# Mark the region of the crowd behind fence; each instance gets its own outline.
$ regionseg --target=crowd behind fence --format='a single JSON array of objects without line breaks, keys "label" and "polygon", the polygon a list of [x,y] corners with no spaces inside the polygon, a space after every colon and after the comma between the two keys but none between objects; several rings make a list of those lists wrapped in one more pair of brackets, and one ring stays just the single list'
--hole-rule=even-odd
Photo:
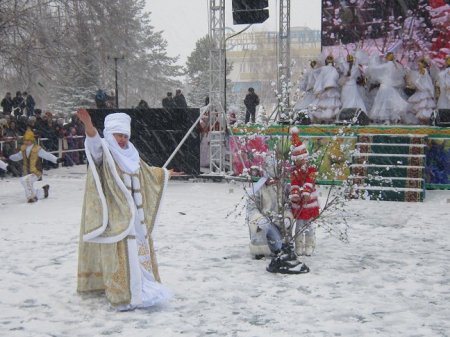
[{"label": "crowd behind fence", "polygon": [[[5,114],[0,114],[0,158],[5,158],[9,165],[7,173],[16,176],[20,176],[22,172],[22,164],[7,160],[8,157],[19,151],[22,144],[22,137],[27,129],[32,130],[35,136],[36,142],[49,152],[60,158],[64,159],[62,163],[63,166],[71,166],[85,163],[84,143],[85,133],[84,126],[75,114],[68,116],[56,116],[50,112],[43,113],[37,108],[34,115],[29,116],[25,115]],[[44,160],[43,165],[43,169],[50,169],[58,166]],[[0,172],[1,175],[6,173]]]}]

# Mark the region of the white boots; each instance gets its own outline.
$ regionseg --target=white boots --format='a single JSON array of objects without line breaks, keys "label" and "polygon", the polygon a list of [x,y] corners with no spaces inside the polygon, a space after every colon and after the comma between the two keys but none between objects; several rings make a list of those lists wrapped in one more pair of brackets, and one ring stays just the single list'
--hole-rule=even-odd
[{"label": "white boots", "polygon": [[295,251],[298,257],[299,256],[303,256],[305,252],[305,242],[304,233],[300,233],[302,234],[298,234],[295,238]]},{"label": "white boots", "polygon": [[311,256],[313,253],[315,249],[315,233],[312,234],[314,235],[305,235],[305,255],[307,256]]},{"label": "white boots", "polygon": [[297,255],[300,256],[306,255],[307,256],[311,256],[313,253],[315,249],[315,230],[313,229],[308,229],[304,232],[299,234],[295,237],[295,250]]}]

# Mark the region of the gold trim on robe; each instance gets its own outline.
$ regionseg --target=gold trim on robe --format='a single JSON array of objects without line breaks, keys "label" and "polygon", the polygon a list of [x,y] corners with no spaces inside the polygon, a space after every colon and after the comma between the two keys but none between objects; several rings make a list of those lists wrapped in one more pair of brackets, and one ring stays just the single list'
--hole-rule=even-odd
[{"label": "gold trim on robe", "polygon": [[[95,166],[92,159],[88,157],[90,165],[87,176],[83,204],[80,234],[78,268],[78,282],[77,291],[81,293],[104,290],[108,300],[113,306],[127,304],[131,301],[130,278],[130,269],[128,253],[128,243],[129,238],[127,230],[135,216],[135,209],[130,209],[131,193],[127,188],[120,188],[120,183],[124,187],[122,174],[113,161],[109,152],[104,150],[102,165]],[[147,231],[150,253],[150,263],[145,264],[146,269],[152,272],[155,279],[160,283],[160,278],[153,241],[151,234],[156,220],[164,189],[167,181],[165,169],[150,167],[141,159],[139,174],[145,223],[147,227]],[[120,237],[121,233],[126,234],[123,238],[115,242],[103,243],[86,241],[86,234],[95,232],[100,231],[98,237],[107,239],[111,237]],[[122,182],[116,181],[118,176]]]}]

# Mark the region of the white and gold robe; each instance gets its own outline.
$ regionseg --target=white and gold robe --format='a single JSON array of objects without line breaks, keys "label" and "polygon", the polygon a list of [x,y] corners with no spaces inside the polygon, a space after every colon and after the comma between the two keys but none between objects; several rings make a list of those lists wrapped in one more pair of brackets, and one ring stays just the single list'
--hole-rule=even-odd
[{"label": "white and gold robe", "polygon": [[128,174],[122,171],[114,161],[106,141],[98,136],[86,141],[86,153],[89,164],[82,213],[79,249],[78,274],[78,292],[104,291],[109,302],[122,310],[151,306],[168,299],[168,291],[161,285],[152,237],[152,233],[158,213],[164,190],[167,184],[168,174],[165,169],[149,166],[140,159],[140,169],[134,174]]}]

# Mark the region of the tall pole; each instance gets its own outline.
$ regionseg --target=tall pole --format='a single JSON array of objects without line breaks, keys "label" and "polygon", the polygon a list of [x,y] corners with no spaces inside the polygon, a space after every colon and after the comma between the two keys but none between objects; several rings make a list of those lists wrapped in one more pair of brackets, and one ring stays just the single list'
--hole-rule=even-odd
[{"label": "tall pole", "polygon": [[225,82],[224,78],[225,66],[225,0],[209,0],[209,37],[211,42],[210,57],[209,95],[210,105],[209,115],[210,137],[210,173],[223,173],[225,170],[225,157],[226,147],[225,130],[226,126],[225,123],[224,98]]},{"label": "tall pole", "polygon": [[290,0],[280,0],[279,5],[279,27],[278,50],[277,64],[279,65],[278,70],[278,81],[277,85],[278,93],[286,100],[285,104],[289,105],[289,94],[287,86],[290,81],[291,74],[290,65]]},{"label": "tall pole", "polygon": [[115,82],[115,108],[119,108],[118,89],[118,60],[126,58],[123,56],[114,56],[112,57],[108,55],[107,57],[108,59],[112,59],[114,60],[114,64]]},{"label": "tall pole", "polygon": [[118,97],[118,80],[117,65],[118,57],[114,57],[115,65],[115,107],[118,108],[119,108]]}]

